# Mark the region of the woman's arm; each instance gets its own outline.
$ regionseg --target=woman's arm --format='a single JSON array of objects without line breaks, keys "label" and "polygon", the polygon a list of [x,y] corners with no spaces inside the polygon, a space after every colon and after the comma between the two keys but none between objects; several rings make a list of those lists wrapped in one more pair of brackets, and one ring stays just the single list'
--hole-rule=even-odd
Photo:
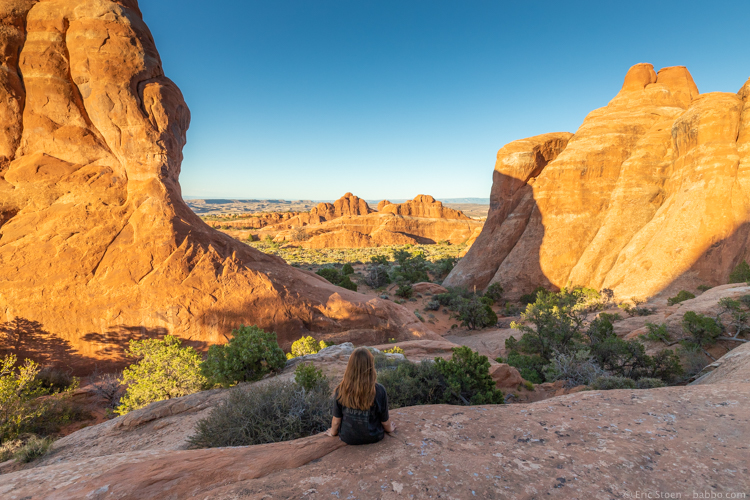
[{"label": "woman's arm", "polygon": [[326,431],[326,434],[332,437],[337,436],[339,432],[341,424],[342,419],[341,418],[333,417],[332,420],[332,424],[330,429]]},{"label": "woman's arm", "polygon": [[381,422],[385,431],[389,433],[391,433],[395,431],[396,427],[395,423],[390,419],[384,422]]}]

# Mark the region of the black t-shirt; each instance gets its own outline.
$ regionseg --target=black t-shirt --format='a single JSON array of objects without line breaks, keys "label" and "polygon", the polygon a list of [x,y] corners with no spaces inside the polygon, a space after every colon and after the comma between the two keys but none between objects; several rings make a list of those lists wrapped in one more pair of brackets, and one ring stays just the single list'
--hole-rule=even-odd
[{"label": "black t-shirt", "polygon": [[333,416],[342,419],[339,435],[341,440],[350,445],[370,444],[382,440],[384,436],[384,429],[381,423],[389,420],[388,403],[386,389],[380,384],[376,384],[376,395],[373,404],[369,410],[362,410],[352,409],[342,405],[338,400],[338,393],[334,394]]}]

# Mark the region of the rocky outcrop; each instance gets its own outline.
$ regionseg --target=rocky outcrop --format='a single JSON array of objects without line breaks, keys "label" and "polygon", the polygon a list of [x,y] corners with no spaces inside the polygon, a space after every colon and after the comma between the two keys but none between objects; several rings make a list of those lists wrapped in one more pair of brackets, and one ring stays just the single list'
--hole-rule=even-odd
[{"label": "rocky outcrop", "polygon": [[698,492],[717,495],[747,491],[750,487],[746,456],[750,432],[750,384],[712,384],[645,390],[585,391],[531,404],[461,407],[442,405],[404,408],[390,411],[398,431],[373,446],[342,446],[340,440],[320,435],[289,442],[257,446],[177,451],[156,449],[49,461],[38,467],[2,475],[0,490],[2,498],[165,498],[315,498],[348,496],[394,498],[406,497],[491,498],[547,497],[552,498],[599,498],[603,490],[613,498],[635,498],[638,492]]},{"label": "rocky outcrop", "polygon": [[704,284],[714,285],[725,283],[730,272],[746,255],[750,213],[748,178],[750,155],[750,81],[738,94],[714,93],[700,95],[687,69],[683,67],[664,68],[656,74],[650,64],[639,64],[629,70],[620,93],[605,107],[591,112],[575,134],[548,134],[507,144],[498,154],[487,224],[470,251],[444,282],[448,285],[483,288],[496,281],[502,284],[511,299],[542,284],[555,289],[569,284],[613,289],[619,298],[643,297]]},{"label": "rocky outcrop", "polygon": [[310,214],[319,216],[324,220],[331,220],[338,217],[347,216],[366,215],[374,212],[365,201],[350,193],[346,193],[345,195],[333,203],[321,203],[316,207],[311,210]]},{"label": "rocky outcrop", "polygon": [[411,244],[431,244],[443,241],[458,244],[466,242],[474,231],[482,226],[483,222],[471,219],[438,219],[396,215],[386,212],[361,216],[344,216],[317,225],[305,226],[306,241],[299,241],[299,235],[293,231],[281,231],[273,241],[290,243],[307,248],[351,248]]},{"label": "rocky outcrop", "polygon": [[461,211],[449,208],[443,206],[442,202],[435,200],[432,196],[426,195],[419,195],[412,200],[399,204],[395,204],[391,203],[386,200],[382,201],[378,204],[378,212],[385,213],[391,213],[395,215],[426,218],[465,220],[472,219],[461,212]]},{"label": "rocky outcrop", "polygon": [[134,334],[153,335],[169,332],[204,343],[225,342],[227,333],[242,322],[278,332],[282,346],[312,331],[320,338],[353,330],[370,331],[373,336],[410,338],[426,334],[424,327],[405,308],[335,287],[311,273],[292,268],[278,258],[260,253],[206,226],[182,201],[178,179],[190,114],[178,88],[164,76],[158,52],[134,0],[32,1],[15,0],[1,5],[0,113],[4,125],[0,131],[0,300],[1,319],[26,318],[65,340],[83,356],[106,358],[119,351]]}]

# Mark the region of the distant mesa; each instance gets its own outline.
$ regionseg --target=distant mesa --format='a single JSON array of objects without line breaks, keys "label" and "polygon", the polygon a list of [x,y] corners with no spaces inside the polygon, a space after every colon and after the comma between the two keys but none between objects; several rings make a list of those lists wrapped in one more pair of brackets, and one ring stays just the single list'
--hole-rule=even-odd
[{"label": "distant mesa", "polygon": [[621,89],[608,105],[590,113],[576,133],[546,134],[508,143],[497,153],[488,220],[473,246],[445,281],[444,285],[483,288],[492,283],[501,283],[510,299],[541,285],[554,289],[570,285],[613,289],[619,298],[643,298],[683,288],[726,283],[731,269],[749,256],[750,218],[750,79],[737,94],[720,92],[700,94],[687,68],[680,66],[664,68],[657,73],[650,64],[637,64],[628,71]]},{"label": "distant mesa", "polygon": [[[0,4],[0,45],[4,46],[0,75],[0,227],[0,304],[4,322],[22,317],[59,337],[86,356],[103,358],[128,340],[130,331],[170,333],[206,343],[221,343],[233,328],[243,323],[278,332],[282,347],[310,332],[321,338],[336,334],[339,341],[360,339],[363,335],[372,341],[433,335],[409,311],[395,304],[335,287],[312,273],[296,269],[210,228],[182,201],[178,178],[191,115],[179,89],[164,74],[156,47],[135,0],[47,1],[19,0]],[[366,204],[352,196],[333,206],[333,214],[371,213]]]},{"label": "distant mesa", "polygon": [[426,218],[468,220],[472,219],[460,211],[444,207],[442,202],[435,200],[432,196],[426,195],[419,195],[412,200],[399,204],[393,204],[389,202],[382,206],[379,204],[378,212],[389,213],[397,215]]}]

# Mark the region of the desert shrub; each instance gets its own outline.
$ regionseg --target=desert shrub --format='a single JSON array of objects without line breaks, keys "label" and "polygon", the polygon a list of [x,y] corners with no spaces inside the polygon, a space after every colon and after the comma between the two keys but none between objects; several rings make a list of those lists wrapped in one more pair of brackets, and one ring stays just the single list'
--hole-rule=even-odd
[{"label": "desert shrub", "polygon": [[544,378],[548,381],[566,380],[566,387],[573,387],[581,385],[590,385],[598,378],[610,374],[599,366],[592,357],[587,349],[582,349],[574,353],[566,354],[557,354],[548,365],[544,368]]},{"label": "desert shrub", "polygon": [[246,388],[238,387],[231,389],[225,401],[211,411],[207,417],[198,422],[194,434],[188,440],[191,447],[198,448],[245,446],[292,440],[316,434],[329,428],[331,416],[331,390],[327,384],[319,384],[308,390],[296,383],[272,380],[267,383]]},{"label": "desert shrub", "polygon": [[435,295],[434,298],[439,304],[446,307],[451,310],[457,310],[457,309],[464,299],[470,299],[475,295],[463,288],[455,287],[457,288],[447,288],[449,292]]},{"label": "desert shrub", "polygon": [[377,255],[371,257],[370,260],[372,264],[386,266],[390,263],[387,257],[383,255]]},{"label": "desert shrub", "polygon": [[498,319],[496,314],[486,302],[476,296],[473,296],[469,299],[463,299],[457,304],[456,313],[456,317],[461,321],[463,326],[471,330],[484,328],[496,324]]},{"label": "desert shrub", "polygon": [[[538,355],[528,355],[522,354],[512,348],[513,344],[511,341],[511,349],[508,348],[508,342],[506,339],[506,346],[507,356],[504,358],[500,357],[495,360],[501,363],[506,363],[516,368],[524,379],[536,384],[544,383],[545,379],[544,372],[549,363]],[[512,336],[509,340],[515,340]]]},{"label": "desert shrub", "polygon": [[664,381],[658,378],[643,377],[636,381],[636,389],[647,389],[665,387],[666,385]]},{"label": "desert shrub", "polygon": [[747,323],[750,316],[747,310],[743,310],[743,302],[741,301],[745,296],[743,296],[740,301],[727,297],[725,297],[719,300],[720,311],[717,316],[717,319],[720,323],[722,318],[725,314],[729,314],[728,325],[734,332],[734,338],[738,337],[746,331],[750,330]]},{"label": "desert shrub", "polygon": [[406,250],[398,250],[394,252],[394,257],[396,261],[396,265],[393,270],[392,276],[395,281],[400,284],[413,284],[415,283],[429,281],[428,266],[424,253],[420,251],[413,253]]},{"label": "desert shrub", "polygon": [[722,332],[721,325],[717,323],[714,319],[692,311],[688,311],[683,315],[682,327],[685,333],[690,336],[686,342],[703,349],[714,344]]},{"label": "desert shrub", "polygon": [[352,282],[348,276],[343,274],[335,268],[329,267],[325,267],[318,270],[316,273],[334,285],[354,291],[358,290],[356,284]]},{"label": "desert shrub", "polygon": [[599,291],[602,300],[606,304],[613,302],[614,298],[615,295],[613,290],[608,288],[605,288]]},{"label": "desert shrub", "polygon": [[183,396],[200,391],[207,383],[206,377],[201,374],[201,356],[191,347],[182,347],[180,338],[168,335],[163,339],[130,340],[127,354],[139,360],[123,371],[123,381],[127,388],[115,412],[122,415],[154,402]]},{"label": "desert shrub", "polygon": [[634,305],[626,303],[620,304],[617,306],[625,311],[630,317],[637,316],[646,316],[653,315],[656,311],[656,309],[647,307],[640,305],[644,302],[642,300],[632,299]]},{"label": "desert shrub", "polygon": [[689,379],[700,373],[710,362],[701,349],[694,345],[689,344],[678,347],[676,354],[678,355],[684,368],[684,378]]},{"label": "desert shrub", "polygon": [[498,303],[502,298],[503,290],[502,286],[498,283],[494,283],[489,285],[485,291],[484,296],[491,300],[494,303]]},{"label": "desert shrub", "polygon": [[13,458],[20,463],[29,463],[45,455],[53,443],[53,439],[48,437],[40,437],[34,435],[27,439],[13,454]]},{"label": "desert shrub", "polygon": [[341,273],[346,276],[353,274],[354,274],[354,270],[353,266],[349,263],[346,263],[342,268]]},{"label": "desert shrub", "polygon": [[440,259],[439,259],[432,263],[431,269],[434,275],[441,279],[447,276],[452,270],[455,266],[458,259],[455,257],[445,257]]},{"label": "desert shrub", "polygon": [[353,291],[357,292],[357,285],[353,282],[351,280],[348,276],[345,276],[338,284],[338,286]]},{"label": "desert shrub", "polygon": [[395,293],[396,296],[406,299],[411,298],[413,294],[413,289],[410,285],[406,284],[404,284],[399,286]]},{"label": "desert shrub", "polygon": [[388,266],[385,264],[374,263],[369,268],[365,280],[368,285],[373,288],[381,288],[391,283]]},{"label": "desert shrub", "polygon": [[380,372],[381,370],[392,369],[399,365],[404,360],[391,356],[386,356],[384,351],[379,352],[373,349],[371,351],[374,357],[374,363],[376,371]]},{"label": "desert shrub", "polygon": [[420,311],[415,310],[414,313],[417,318],[422,322],[424,322],[425,321],[423,316],[418,312]]},{"label": "desert shrub", "polygon": [[563,289],[559,294],[540,292],[533,304],[529,304],[525,312],[521,314],[521,323],[513,322],[510,326],[524,333],[517,343],[516,350],[521,353],[531,355],[535,354],[541,356],[548,364],[556,353],[569,353],[579,349],[583,341],[582,330],[586,317],[586,312],[581,306],[584,300],[583,294],[576,290],[568,291]]},{"label": "desert shrub", "polygon": [[627,377],[617,376],[602,376],[593,381],[593,383],[588,387],[593,390],[602,390],[625,389],[636,389],[636,381]]},{"label": "desert shrub", "polygon": [[740,283],[747,282],[750,278],[750,265],[744,260],[739,264],[735,268],[730,274],[729,279],[729,283]]},{"label": "desert shrub", "polygon": [[287,359],[292,359],[296,357],[317,353],[321,350],[329,346],[325,341],[318,341],[310,335],[299,339],[293,342],[290,351],[286,356]]},{"label": "desert shrub", "polygon": [[64,391],[74,385],[78,385],[80,381],[69,372],[52,367],[43,367],[35,377],[35,381],[42,390],[46,393],[56,393]]},{"label": "desert shrub", "polygon": [[702,284],[703,285],[699,285],[697,288],[699,291],[704,292],[712,288],[712,287],[708,285]]},{"label": "desert shrub", "polygon": [[38,404],[33,400],[44,393],[36,381],[36,377],[40,370],[39,365],[28,358],[22,365],[16,368],[17,357],[12,354],[4,357],[0,362],[0,443],[14,439],[36,419],[42,416],[46,410],[44,404]]},{"label": "desert shrub", "polygon": [[490,363],[487,357],[480,355],[464,345],[453,349],[453,354],[451,360],[445,360],[441,358],[436,358],[435,363],[438,369],[444,376],[448,387],[453,395],[457,396],[464,404],[502,404],[504,400],[503,393],[496,388],[496,384],[489,374]]},{"label": "desert shrub", "polygon": [[390,408],[394,409],[402,407],[419,405],[448,403],[451,399],[446,393],[448,389],[444,377],[434,362],[413,363],[406,361],[401,361],[382,368],[378,371],[378,382],[386,388],[388,395]]},{"label": "desert shrub", "polygon": [[531,293],[522,295],[519,299],[519,302],[524,305],[532,304],[536,302],[539,295],[548,292],[545,288],[541,286],[537,286]]},{"label": "desert shrub", "polygon": [[424,309],[427,311],[435,311],[439,310],[441,305],[439,301],[435,299],[433,299],[429,301],[424,305]]},{"label": "desert shrub", "polygon": [[18,451],[23,445],[23,441],[20,439],[10,439],[0,443],[0,463],[2,463],[13,458],[14,453]]},{"label": "desert shrub", "polygon": [[520,307],[519,307],[515,304],[508,302],[507,301],[503,309],[503,315],[507,317],[510,317],[519,315],[522,311]]},{"label": "desert shrub", "polygon": [[681,290],[676,296],[668,299],[668,305],[674,305],[685,301],[691,299],[695,298],[695,295],[685,290]]},{"label": "desert shrub", "polygon": [[647,340],[668,342],[671,341],[671,337],[667,329],[666,324],[662,324],[658,325],[651,323],[646,322],[646,326],[648,330],[648,333],[644,335],[640,335],[640,337]]},{"label": "desert shrub", "polygon": [[319,386],[324,385],[329,386],[330,383],[328,379],[323,373],[321,369],[315,367],[315,365],[311,363],[299,363],[295,369],[295,382],[306,390],[311,391],[317,390]]},{"label": "desert shrub", "polygon": [[240,382],[249,382],[258,380],[267,374],[281,370],[285,366],[286,356],[278,344],[276,334],[272,332],[267,332],[255,326],[241,326],[232,332],[233,337],[229,342],[223,345],[210,345],[206,360],[201,364],[201,373],[212,383],[227,386]]},{"label": "desert shrub", "polygon": [[96,370],[92,376],[91,381],[95,393],[105,404],[105,409],[113,411],[119,404],[125,389],[122,383],[122,373],[103,373]]},{"label": "desert shrub", "polygon": [[389,349],[385,349],[381,352],[388,354],[388,353],[393,354],[404,354],[404,350],[397,346],[393,346],[395,347]]},{"label": "desert shrub", "polygon": [[295,242],[301,242],[310,239],[310,235],[307,232],[303,227],[295,227],[290,230],[289,237],[290,241]]}]

